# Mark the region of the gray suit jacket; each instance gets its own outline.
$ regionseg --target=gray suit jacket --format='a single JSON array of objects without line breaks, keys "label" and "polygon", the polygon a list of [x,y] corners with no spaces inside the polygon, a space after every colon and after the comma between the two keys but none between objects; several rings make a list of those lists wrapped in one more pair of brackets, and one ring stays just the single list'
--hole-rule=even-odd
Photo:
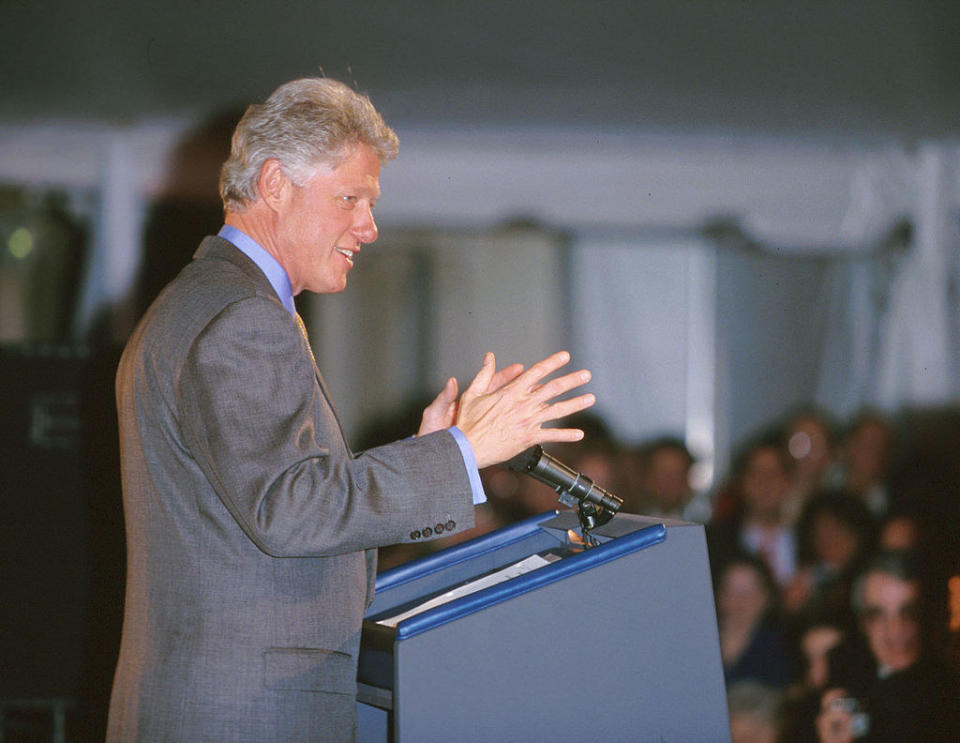
[{"label": "gray suit jacket", "polygon": [[131,337],[120,363],[117,381],[127,545],[127,587],[122,646],[111,700],[108,741],[192,742],[350,741],[355,727],[356,661],[362,615],[372,597],[376,546],[411,540],[426,528],[456,531],[473,525],[472,493],[459,449],[448,431],[407,440],[354,455],[349,449],[305,339],[258,267],[230,243],[212,236],[204,240],[192,261],[158,298]]}]

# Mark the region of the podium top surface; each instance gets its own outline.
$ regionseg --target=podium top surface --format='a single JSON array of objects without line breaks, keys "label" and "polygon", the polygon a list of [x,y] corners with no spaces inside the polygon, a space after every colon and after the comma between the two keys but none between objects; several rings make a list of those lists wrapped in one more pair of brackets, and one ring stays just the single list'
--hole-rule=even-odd
[{"label": "podium top surface", "polygon": [[[628,528],[617,528],[611,539],[591,549],[567,556],[531,571],[426,610],[402,620],[395,626],[395,641],[401,641],[542,587],[565,579],[664,541],[668,529],[661,523],[631,523]],[[503,548],[548,530],[566,531],[568,524],[567,514],[551,512],[518,523],[493,533],[381,574],[377,582],[377,591],[387,591],[408,582]]]}]

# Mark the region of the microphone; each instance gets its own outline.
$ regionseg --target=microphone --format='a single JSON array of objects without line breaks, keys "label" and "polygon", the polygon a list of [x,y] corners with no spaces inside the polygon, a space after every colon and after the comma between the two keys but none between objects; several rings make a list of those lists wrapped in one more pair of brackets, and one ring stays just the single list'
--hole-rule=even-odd
[{"label": "microphone", "polygon": [[591,503],[614,514],[619,510],[623,502],[620,498],[599,487],[588,477],[574,470],[543,451],[542,447],[537,445],[503,463],[508,469],[525,473],[557,490],[561,495],[561,503],[565,493],[572,496],[582,503]]}]

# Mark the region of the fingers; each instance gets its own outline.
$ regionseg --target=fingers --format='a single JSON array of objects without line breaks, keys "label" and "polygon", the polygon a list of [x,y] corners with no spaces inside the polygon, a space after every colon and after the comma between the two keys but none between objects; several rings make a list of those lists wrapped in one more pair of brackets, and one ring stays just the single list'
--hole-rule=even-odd
[{"label": "fingers", "polygon": [[450,377],[438,396],[437,400],[442,402],[446,405],[452,404],[456,399],[458,395],[458,384],[456,378]]},{"label": "fingers", "polygon": [[496,372],[485,392],[489,393],[494,392],[509,383],[515,380],[524,370],[524,365],[516,363]]},{"label": "fingers", "polygon": [[[467,391],[473,394],[492,393],[511,383],[530,389],[540,389],[537,385],[539,381],[553,373],[570,361],[569,352],[560,351],[538,362],[525,371],[523,365],[515,363],[497,372],[494,354],[487,352],[480,370],[471,383]],[[543,386],[545,399],[550,399],[590,380],[589,372],[579,371],[552,381]]]},{"label": "fingers", "polygon": [[564,400],[566,394],[590,381],[592,375],[585,369],[546,380],[570,361],[570,354],[562,350],[534,364],[526,371],[517,363],[497,372],[493,355],[488,353],[480,370],[460,399],[456,415],[456,424],[465,435],[473,448],[477,463],[481,467],[505,460],[533,444],[551,442],[570,442],[582,440],[584,433],[574,428],[547,428],[543,426],[592,406],[596,402],[594,394],[580,394]]},{"label": "fingers", "polygon": [[850,725],[851,720],[850,713],[838,707],[836,703],[846,696],[846,691],[842,689],[831,689],[822,696],[821,711],[816,720],[816,727],[820,743],[852,743],[853,737]]},{"label": "fingers", "polygon": [[846,696],[847,693],[845,689],[839,688],[831,688],[824,693],[821,699],[821,711],[829,711],[832,707],[834,702]]},{"label": "fingers", "polygon": [[553,379],[541,385],[540,381],[565,365],[570,359],[569,353],[565,351],[560,351],[534,364],[525,372],[516,377],[513,384],[517,387],[525,390],[526,394],[536,396],[540,402],[544,402],[567,392],[590,381],[592,375],[586,370],[580,370]]},{"label": "fingers", "polygon": [[[550,405],[544,412],[545,419],[543,423],[561,419],[590,407],[597,401],[593,394],[585,394],[575,398]],[[581,429],[559,428],[540,428],[540,443],[574,442],[584,439],[584,433]]]},{"label": "fingers", "polygon": [[550,416],[547,420],[555,420],[563,418],[586,409],[594,405],[596,401],[595,395],[591,393],[587,393],[570,399],[561,401],[551,404],[548,408]]},{"label": "fingers", "polygon": [[542,428],[538,437],[538,443],[542,444],[553,443],[572,443],[580,441],[584,438],[584,432],[579,429]]},{"label": "fingers", "polygon": [[447,381],[435,399],[428,405],[428,410],[438,412],[446,410],[450,405],[454,403],[457,397],[457,382],[455,378],[451,377]]},{"label": "fingers", "polygon": [[586,370],[579,370],[551,380],[543,385],[537,386],[530,390],[530,394],[534,397],[538,398],[542,403],[557,397],[590,381],[591,377],[591,373]]},{"label": "fingers", "polygon": [[521,376],[518,380],[522,380],[526,383],[534,384],[559,369],[570,361],[570,354],[565,351],[560,351],[534,364],[525,372]]},{"label": "fingers", "polygon": [[484,393],[490,386],[495,376],[495,358],[493,353],[488,351],[485,355],[480,369],[477,374],[471,382],[464,394],[467,395],[477,396]]},{"label": "fingers", "polygon": [[417,434],[419,436],[448,428],[454,423],[458,390],[456,378],[451,377],[434,400],[427,407],[423,413],[420,427]]}]

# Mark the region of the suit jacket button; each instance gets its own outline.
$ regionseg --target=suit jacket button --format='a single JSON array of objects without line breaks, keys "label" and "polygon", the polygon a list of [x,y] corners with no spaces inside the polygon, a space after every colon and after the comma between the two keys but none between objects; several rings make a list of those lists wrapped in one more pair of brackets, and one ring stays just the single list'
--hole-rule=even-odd
[{"label": "suit jacket button", "polygon": [[421,533],[419,530],[415,530],[410,533],[410,539],[412,540],[416,540],[421,538]]},{"label": "suit jacket button", "polygon": [[425,527],[422,532],[424,538],[428,538],[432,536],[433,532],[433,530],[429,527]]},{"label": "suit jacket button", "polygon": [[435,533],[439,535],[443,533],[444,529],[444,525],[441,523],[437,523],[434,528]]},{"label": "suit jacket button", "polygon": [[445,527],[447,531],[452,531],[456,526],[456,524],[454,520],[450,520],[446,523]]}]

